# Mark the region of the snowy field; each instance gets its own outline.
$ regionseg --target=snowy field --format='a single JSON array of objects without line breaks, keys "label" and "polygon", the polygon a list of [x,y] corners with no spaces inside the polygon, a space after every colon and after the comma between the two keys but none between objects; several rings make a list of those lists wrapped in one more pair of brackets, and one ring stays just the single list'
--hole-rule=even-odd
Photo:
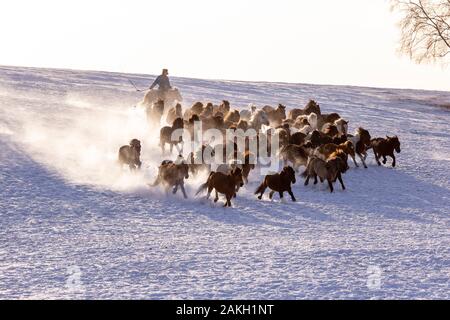
[{"label": "snowy field", "polygon": [[[199,100],[217,102],[227,98],[236,109],[254,103],[259,106],[282,103],[290,107],[303,107],[309,99],[316,99],[324,112],[337,112],[350,121],[349,132],[360,126],[368,129],[373,137],[398,134],[402,145],[402,153],[398,155],[398,168],[378,167],[371,152],[368,161],[369,169],[353,168],[343,176],[348,190],[342,191],[338,184],[333,195],[323,185],[304,187],[300,177],[293,189],[298,203],[263,200],[259,202],[253,194],[261,178],[256,170],[252,173],[249,184],[240,192],[231,210],[193,196],[201,180],[188,181],[188,201],[183,200],[180,195],[166,197],[161,190],[148,188],[146,184],[154,180],[158,163],[162,160],[157,144],[158,132],[147,127],[144,115],[133,106],[143,97],[129,85],[128,78],[142,87],[148,86],[153,77],[110,73],[0,67],[0,299],[106,298],[173,299],[179,298],[286,299],[365,299],[450,298],[450,110],[438,106],[450,100],[450,93],[439,92],[293,84],[203,80],[180,78],[171,79],[185,97],[184,108]],[[143,171],[139,174],[132,174],[115,166],[117,150],[132,138],[139,138],[143,144]]]}]

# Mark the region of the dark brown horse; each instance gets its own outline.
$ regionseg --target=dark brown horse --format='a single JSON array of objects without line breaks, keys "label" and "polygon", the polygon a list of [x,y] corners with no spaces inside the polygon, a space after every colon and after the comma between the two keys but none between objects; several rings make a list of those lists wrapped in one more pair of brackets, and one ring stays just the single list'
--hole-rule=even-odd
[{"label": "dark brown horse", "polygon": [[178,118],[173,121],[173,123],[171,127],[168,126],[161,128],[160,133],[160,144],[162,151],[163,156],[165,153],[165,145],[166,143],[170,145],[170,153],[172,153],[173,147],[175,145],[182,143],[182,133],[181,131],[177,139],[174,139],[173,134],[176,130],[180,130],[184,128],[184,122],[182,118]]},{"label": "dark brown horse", "polygon": [[142,162],[140,160],[141,145],[139,140],[133,138],[128,146],[122,146],[119,150],[118,160],[121,166],[125,164],[129,166],[130,170],[140,169],[141,167]]},{"label": "dark brown horse", "polygon": [[324,144],[333,143],[333,138],[330,137],[325,134],[324,133],[317,130],[315,130],[309,135],[308,135],[306,139],[311,142],[312,146],[315,148],[319,147]]},{"label": "dark brown horse", "polygon": [[306,136],[305,134],[300,132],[293,133],[290,137],[289,143],[291,144],[298,145],[303,145],[305,141]]},{"label": "dark brown horse", "polygon": [[383,159],[383,164],[386,164],[387,160],[386,156],[390,156],[393,160],[392,165],[394,168],[396,165],[396,158],[394,154],[394,149],[396,153],[401,153],[400,142],[397,136],[391,137],[387,136],[386,139],[382,138],[378,138],[371,140],[371,146],[373,150],[376,160],[379,166],[381,165],[379,158],[382,157]]},{"label": "dark brown horse", "polygon": [[288,192],[291,197],[292,201],[297,201],[293,193],[291,188],[291,184],[296,184],[295,172],[293,168],[289,166],[285,166],[281,172],[273,175],[267,175],[264,180],[254,193],[259,194],[258,199],[261,200],[266,188],[270,188],[272,190],[269,194],[269,198],[272,199],[275,192],[278,192],[280,196],[280,199],[283,199],[283,193]]},{"label": "dark brown horse", "polygon": [[214,202],[217,202],[219,200],[218,193],[224,194],[226,197],[226,201],[224,207],[231,207],[231,199],[236,196],[237,190],[244,185],[241,168],[234,168],[229,175],[218,172],[211,172],[206,183],[201,186],[197,192],[196,195],[207,189],[207,199],[209,199],[211,192],[215,189],[215,197]]}]

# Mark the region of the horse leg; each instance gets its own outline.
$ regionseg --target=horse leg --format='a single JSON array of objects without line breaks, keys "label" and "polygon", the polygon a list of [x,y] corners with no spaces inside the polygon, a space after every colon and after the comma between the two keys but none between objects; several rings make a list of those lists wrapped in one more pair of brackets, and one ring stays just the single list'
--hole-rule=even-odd
[{"label": "horse leg", "polygon": [[227,206],[231,207],[231,201],[232,195],[226,194],[226,201],[223,207],[229,207]]},{"label": "horse leg", "polygon": [[260,190],[260,195],[258,197],[259,200],[261,200],[264,193],[267,187],[265,184],[265,183],[264,181],[260,188],[261,192]]},{"label": "horse leg", "polygon": [[304,185],[307,186],[309,183],[310,177],[311,176],[307,175]]},{"label": "horse leg", "polygon": [[392,152],[391,156],[393,160],[392,167],[395,167],[396,165],[396,158],[394,154]]},{"label": "horse leg", "polygon": [[162,155],[164,156],[165,154],[165,142],[161,142]]},{"label": "horse leg", "polygon": [[346,189],[344,184],[343,181],[341,173],[339,173],[337,177],[344,191]]},{"label": "horse leg", "polygon": [[284,199],[284,192],[281,191],[279,192],[280,200],[282,200]]},{"label": "horse leg", "polygon": [[208,190],[206,198],[208,200],[210,196],[213,189],[213,187],[208,186]]},{"label": "horse leg", "polygon": [[173,143],[170,143],[170,154],[174,153],[173,152]]},{"label": "horse leg", "polygon": [[387,159],[386,155],[381,156],[383,157],[383,159],[382,163],[385,164],[387,163]]},{"label": "horse leg", "polygon": [[330,188],[330,192],[333,193],[334,190],[332,182],[329,178],[328,180],[329,188]]},{"label": "horse leg", "polygon": [[356,167],[359,167],[359,165],[357,164],[355,155],[351,155],[351,156]]},{"label": "horse leg", "polygon": [[269,194],[269,199],[272,200],[273,198],[273,196],[275,192],[273,191],[272,190]]},{"label": "horse leg", "polygon": [[291,197],[292,201],[295,202],[296,202],[296,199],[290,187],[288,191],[288,192]]},{"label": "horse leg", "polygon": [[172,192],[173,192],[173,195],[174,193],[175,195],[178,190],[178,183],[176,184],[175,185]]},{"label": "horse leg", "polygon": [[380,162],[378,153],[375,151],[375,148],[373,148],[374,156],[375,154],[376,161],[379,166],[381,166],[381,163]]},{"label": "horse leg", "polygon": [[367,169],[368,168],[363,157],[359,152],[358,155],[362,162],[365,169],[366,168]]},{"label": "horse leg", "polygon": [[363,155],[364,160],[366,160],[368,155],[367,151],[365,151],[362,153]]},{"label": "horse leg", "polygon": [[314,184],[315,186],[318,182],[317,175],[314,175]]},{"label": "horse leg", "polygon": [[215,197],[214,201],[215,203],[218,202],[219,198],[219,196],[217,190],[215,192]]},{"label": "horse leg", "polygon": [[184,186],[184,182],[180,184],[180,187],[182,191],[184,198],[187,199],[188,197],[185,190]]}]

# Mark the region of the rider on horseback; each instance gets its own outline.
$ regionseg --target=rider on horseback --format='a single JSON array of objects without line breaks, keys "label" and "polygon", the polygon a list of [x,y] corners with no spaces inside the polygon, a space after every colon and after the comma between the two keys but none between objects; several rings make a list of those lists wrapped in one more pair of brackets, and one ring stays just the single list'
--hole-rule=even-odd
[{"label": "rider on horseback", "polygon": [[[158,76],[149,88],[143,100],[142,104],[148,107],[152,106],[160,100],[164,102],[165,106],[169,108],[174,107],[177,102],[181,102],[182,98],[177,88],[171,86],[170,81],[168,75],[169,73],[167,69],[163,69],[162,74]],[[157,85],[159,89],[154,89]]]},{"label": "rider on horseback", "polygon": [[158,86],[160,91],[164,93],[171,89],[170,81],[168,75],[169,74],[167,69],[163,69],[162,72],[162,74],[157,77],[153,83],[149,88],[150,90],[154,88],[157,84]]}]

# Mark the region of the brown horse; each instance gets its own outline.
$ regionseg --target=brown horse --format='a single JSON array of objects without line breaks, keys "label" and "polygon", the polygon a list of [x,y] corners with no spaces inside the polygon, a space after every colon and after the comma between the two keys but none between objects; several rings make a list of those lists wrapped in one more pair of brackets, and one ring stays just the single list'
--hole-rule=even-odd
[{"label": "brown horse", "polygon": [[181,104],[178,103],[175,107],[169,109],[166,120],[166,122],[170,124],[174,122],[174,120],[178,118],[182,118],[183,116],[182,112],[182,108]]},{"label": "brown horse", "polygon": [[218,114],[214,115],[216,116],[212,116],[205,118],[202,119],[202,130],[205,131],[209,130],[210,129],[216,129],[222,131],[226,126],[224,120],[222,116]]},{"label": "brown horse", "polygon": [[[366,169],[368,168],[365,162],[365,160],[367,157],[367,151],[371,146],[371,137],[369,131],[366,130],[360,127],[356,130],[355,135],[348,135],[348,140],[352,142],[355,150],[355,153],[358,155]],[[358,167],[356,163],[354,164]]]},{"label": "brown horse", "polygon": [[355,157],[355,153],[353,145],[351,141],[347,141],[339,145],[332,143],[325,144],[319,147],[314,151],[314,155],[322,159],[323,160],[328,160],[331,156],[332,154],[336,152],[341,151],[350,156],[353,160],[356,166],[357,166],[356,160]]},{"label": "brown horse", "polygon": [[281,125],[284,119],[286,119],[286,108],[283,104],[279,104],[276,110],[273,107],[269,106],[265,106],[263,109],[264,112],[266,112],[269,121],[274,127]]},{"label": "brown horse", "polygon": [[336,121],[342,118],[340,116],[338,113],[329,113],[331,114],[327,114],[317,115],[317,127],[320,131],[326,124],[333,124],[334,126],[335,121]]},{"label": "brown horse", "polygon": [[212,159],[215,155],[215,151],[214,148],[208,145],[203,145],[195,152],[191,152],[187,159],[187,164],[188,162],[190,172],[195,176],[201,171],[205,171],[210,172],[211,170],[211,164],[207,163],[206,158],[208,157]]},{"label": "brown horse", "polygon": [[192,106],[192,107],[186,110],[183,116],[183,119],[187,121],[188,120],[194,115],[200,116],[199,115],[203,112],[203,108],[204,106],[202,102],[195,102]]},{"label": "brown horse", "polygon": [[164,156],[165,152],[165,143],[170,144],[170,153],[172,153],[173,147],[175,145],[182,143],[182,138],[181,133],[180,131],[180,135],[177,140],[176,138],[175,141],[172,136],[175,131],[176,130],[185,128],[184,127],[184,122],[182,118],[178,118],[173,121],[173,123],[171,127],[168,126],[161,128],[160,133],[160,146],[162,150],[162,153]]},{"label": "brown horse", "polygon": [[224,120],[226,126],[229,127],[235,123],[238,123],[240,120],[240,114],[238,110],[231,110],[225,115]]},{"label": "brown horse", "polygon": [[149,108],[148,106],[146,110],[147,114],[147,120],[151,126],[156,124],[159,125],[161,121],[162,115],[163,117],[165,105],[164,104],[164,100],[159,100]]},{"label": "brown horse", "polygon": [[226,115],[230,110],[230,102],[226,100],[223,100],[221,104],[218,106],[214,106],[213,111],[213,115],[215,115],[219,113],[223,115]]},{"label": "brown horse", "polygon": [[312,157],[309,162],[307,168],[303,174],[302,172],[302,176],[306,178],[305,183],[306,187],[309,183],[309,179],[313,177],[314,179],[314,184],[318,183],[317,177],[319,177],[321,182],[327,179],[331,194],[334,191],[333,184],[338,178],[344,191],[345,187],[342,178],[341,173],[344,173],[346,171],[344,162],[341,158],[337,157],[327,161],[321,159],[316,157]]},{"label": "brown horse", "polygon": [[306,136],[305,134],[300,132],[293,133],[290,137],[289,143],[291,144],[298,145],[303,145],[305,141]]},{"label": "brown horse", "polygon": [[401,153],[400,142],[397,136],[391,137],[387,136],[386,139],[382,138],[378,138],[371,140],[371,146],[373,150],[376,160],[379,166],[381,165],[379,158],[382,157],[383,159],[383,164],[386,164],[387,160],[386,156],[390,156],[393,160],[392,165],[394,168],[396,165],[396,158],[394,154],[394,149],[397,153]]},{"label": "brown horse", "polygon": [[261,200],[266,188],[270,188],[271,190],[270,195],[269,193],[269,198],[272,199],[275,192],[278,192],[280,196],[280,199],[283,199],[283,193],[288,192],[291,197],[292,201],[296,202],[296,200],[291,188],[291,183],[294,184],[296,183],[295,172],[292,167],[286,165],[281,172],[273,175],[267,175],[264,180],[254,193],[256,194],[260,194],[257,198]]},{"label": "brown horse", "polygon": [[173,186],[173,194],[177,193],[179,187],[183,194],[184,198],[188,198],[184,186],[184,180],[189,178],[189,169],[188,165],[183,162],[176,164],[171,161],[164,161],[159,168],[158,176],[154,183],[150,186],[156,186],[160,184],[164,184],[166,195],[169,189]]},{"label": "brown horse", "polygon": [[314,130],[310,135],[306,137],[307,140],[311,142],[312,146],[315,148],[319,147],[324,144],[333,143],[333,139],[332,138],[317,130]]},{"label": "brown horse", "polygon": [[245,184],[248,184],[248,178],[251,171],[255,169],[256,157],[254,154],[247,150],[242,153],[243,163],[241,164],[231,164],[231,169],[238,168],[240,168],[242,171],[243,180]]},{"label": "brown horse", "polygon": [[282,160],[286,163],[289,161],[293,164],[293,168],[297,171],[298,171],[298,169],[301,165],[306,166],[308,161],[309,154],[307,150],[302,146],[290,144],[287,145],[281,148],[279,155]]},{"label": "brown horse", "polygon": [[[195,138],[199,138],[194,136],[194,128],[196,124],[200,124],[200,120],[198,115],[194,114],[188,120],[184,120],[184,126],[187,130],[189,133],[192,140]],[[194,139],[196,140],[198,140],[198,139]]]},{"label": "brown horse", "polygon": [[336,125],[330,123],[326,123],[322,128],[322,132],[326,135],[332,138],[340,136],[339,135],[339,131]]},{"label": "brown horse", "polygon": [[132,139],[129,145],[127,146],[122,146],[119,150],[118,160],[121,166],[125,164],[129,166],[130,170],[140,169],[141,167],[142,162],[140,160],[141,145],[140,141],[136,139]]},{"label": "brown horse", "polygon": [[213,105],[210,101],[203,109],[199,116],[201,120],[206,119],[213,116]]},{"label": "brown horse", "polygon": [[200,186],[199,190],[197,191],[196,195],[207,189],[207,195],[206,199],[209,199],[211,192],[215,189],[215,197],[214,202],[217,202],[219,200],[218,193],[224,194],[226,197],[226,201],[224,207],[231,207],[231,199],[236,196],[237,190],[244,185],[243,181],[242,172],[240,168],[236,168],[229,174],[225,174],[218,172],[211,172],[206,183]]},{"label": "brown horse", "polygon": [[321,110],[319,105],[316,101],[312,100],[311,99],[303,109],[292,109],[289,113],[288,119],[289,118],[295,120],[300,116],[304,115],[308,116],[309,114],[314,113],[317,115],[321,115]]}]

